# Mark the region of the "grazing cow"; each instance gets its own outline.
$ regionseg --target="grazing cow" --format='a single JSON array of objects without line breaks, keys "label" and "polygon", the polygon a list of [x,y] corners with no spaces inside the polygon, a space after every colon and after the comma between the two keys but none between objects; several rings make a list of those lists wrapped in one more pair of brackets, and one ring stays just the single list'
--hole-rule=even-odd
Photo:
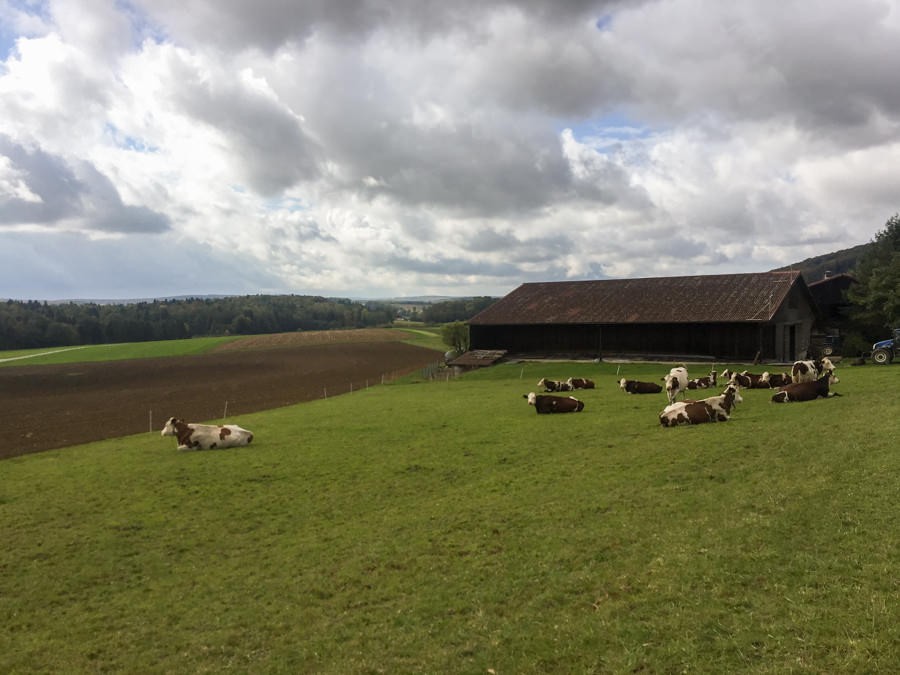
[{"label": "grazing cow", "polygon": [[674,402],[676,397],[679,392],[684,396],[688,386],[688,373],[686,368],[682,367],[676,367],[671,369],[669,374],[664,377],[666,393],[670,404]]},{"label": "grazing cow", "polygon": [[710,371],[709,376],[691,379],[688,382],[688,389],[703,389],[716,386],[717,382],[717,373],[714,369]]},{"label": "grazing cow", "polygon": [[564,391],[569,391],[574,388],[567,382],[551,380],[543,377],[542,379],[538,381],[537,386],[543,387],[545,392]]},{"label": "grazing cow", "polygon": [[183,420],[172,417],[166,423],[161,432],[161,436],[175,436],[178,441],[177,450],[200,449],[218,449],[249,445],[253,439],[253,433],[236,425],[222,425],[188,424]]},{"label": "grazing cow", "polygon": [[567,384],[570,385],[571,389],[595,389],[595,381],[585,378],[577,378],[571,377],[567,380]]},{"label": "grazing cow", "polygon": [[778,373],[770,373],[766,372],[762,374],[766,380],[770,388],[777,388],[791,383],[792,379],[790,374],[786,372]]},{"label": "grazing cow", "polygon": [[536,413],[539,414],[579,412],[584,409],[584,403],[581,401],[571,396],[566,397],[546,395],[541,395],[531,392],[522,396],[528,400],[528,404],[534,406]]},{"label": "grazing cow", "polygon": [[787,384],[772,396],[772,401],[777,403],[808,401],[820,398],[826,398],[841,395],[835,392],[830,392],[829,386],[840,381],[831,371],[825,371],[823,375],[816,380],[811,381]]},{"label": "grazing cow", "polygon": [[808,382],[817,380],[823,373],[828,371],[833,372],[836,366],[827,357],[820,360],[816,360],[796,361],[793,365],[791,371],[792,383]]},{"label": "grazing cow", "polygon": [[660,393],[662,390],[662,386],[652,382],[644,382],[622,378],[619,382],[619,387],[629,394],[637,394]]}]

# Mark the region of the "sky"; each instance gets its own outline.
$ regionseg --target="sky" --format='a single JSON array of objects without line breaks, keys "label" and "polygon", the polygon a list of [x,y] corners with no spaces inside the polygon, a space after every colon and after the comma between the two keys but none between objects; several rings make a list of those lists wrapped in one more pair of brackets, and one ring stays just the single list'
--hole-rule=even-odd
[{"label": "sky", "polygon": [[360,298],[503,295],[525,282],[759,272],[870,241],[900,208],[900,0],[518,0],[0,0],[0,297],[25,300],[146,298],[202,294],[294,294]]}]

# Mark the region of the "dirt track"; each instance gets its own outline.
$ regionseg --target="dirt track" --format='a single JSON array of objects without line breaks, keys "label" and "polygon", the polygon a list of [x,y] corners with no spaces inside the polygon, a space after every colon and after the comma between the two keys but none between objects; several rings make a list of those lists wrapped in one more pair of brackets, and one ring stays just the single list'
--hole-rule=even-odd
[{"label": "dirt track", "polygon": [[240,341],[208,354],[199,356],[43,366],[20,366],[0,368],[0,409],[7,428],[0,450],[0,459],[55,448],[148,431],[152,410],[154,428],[161,428],[168,416],[176,416],[197,421],[222,418],[226,400],[229,419],[249,413],[320,398],[339,394],[411,372],[439,360],[440,352],[400,343],[395,331],[390,340],[315,344],[278,336],[246,342]]}]

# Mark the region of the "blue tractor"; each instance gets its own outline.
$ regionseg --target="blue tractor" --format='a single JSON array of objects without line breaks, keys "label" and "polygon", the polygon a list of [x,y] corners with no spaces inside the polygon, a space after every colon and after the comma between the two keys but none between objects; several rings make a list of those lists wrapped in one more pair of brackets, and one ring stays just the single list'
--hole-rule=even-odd
[{"label": "blue tractor", "polygon": [[878,342],[873,345],[871,359],[877,364],[890,364],[894,357],[900,354],[900,328],[893,329],[894,337]]}]

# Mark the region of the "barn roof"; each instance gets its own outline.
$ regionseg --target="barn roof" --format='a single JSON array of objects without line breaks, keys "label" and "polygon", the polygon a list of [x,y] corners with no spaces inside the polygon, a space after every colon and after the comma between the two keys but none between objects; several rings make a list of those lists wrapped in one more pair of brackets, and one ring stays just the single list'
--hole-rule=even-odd
[{"label": "barn roof", "polygon": [[794,271],[651,278],[525,283],[468,321],[472,325],[577,324],[634,324],[764,322],[771,320],[793,287],[799,284],[813,305],[808,289],[799,272]]}]

